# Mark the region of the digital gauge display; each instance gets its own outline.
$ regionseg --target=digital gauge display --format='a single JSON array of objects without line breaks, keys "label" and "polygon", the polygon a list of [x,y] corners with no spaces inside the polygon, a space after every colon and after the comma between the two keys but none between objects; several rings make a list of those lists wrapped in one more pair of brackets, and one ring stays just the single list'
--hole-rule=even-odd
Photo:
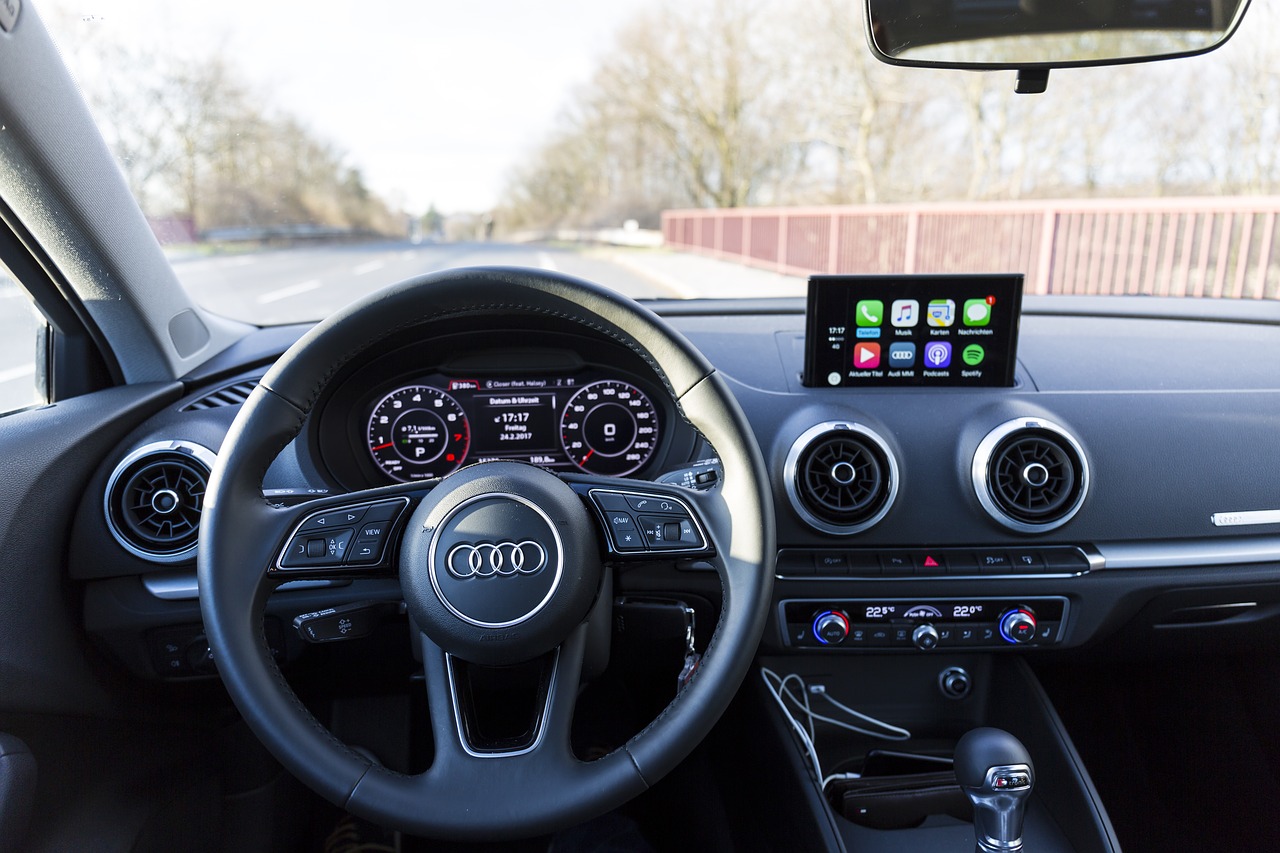
[{"label": "digital gauge display", "polygon": [[434,376],[392,390],[372,404],[367,430],[368,451],[379,469],[394,480],[405,481],[442,477],[465,464],[499,459],[521,461],[552,469],[578,470],[608,476],[623,476],[640,470],[653,458],[660,436],[659,412],[647,394],[635,385],[621,380],[572,377],[463,379]]}]

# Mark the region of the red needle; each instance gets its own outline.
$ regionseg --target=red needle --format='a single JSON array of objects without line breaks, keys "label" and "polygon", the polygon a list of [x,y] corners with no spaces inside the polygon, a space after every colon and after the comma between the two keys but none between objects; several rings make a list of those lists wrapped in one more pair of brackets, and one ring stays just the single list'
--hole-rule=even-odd
[{"label": "red needle", "polygon": [[583,458],[579,464],[584,465],[594,453],[594,449],[591,449]]},{"label": "red needle", "polygon": [[387,443],[374,447],[371,450],[375,452],[384,449],[389,448],[393,446],[394,442],[387,442]]}]

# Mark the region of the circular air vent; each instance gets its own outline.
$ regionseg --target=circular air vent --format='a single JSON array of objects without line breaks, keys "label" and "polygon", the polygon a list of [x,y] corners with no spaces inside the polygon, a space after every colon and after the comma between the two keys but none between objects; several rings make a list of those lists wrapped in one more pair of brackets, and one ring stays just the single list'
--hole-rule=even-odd
[{"label": "circular air vent", "polygon": [[1083,450],[1075,439],[1062,428],[1044,420],[1024,418],[1002,424],[986,436],[979,445],[973,462],[972,477],[977,496],[986,511],[1000,524],[1020,532],[1042,532],[1058,528],[1076,514],[1083,502],[1088,488],[1089,472]]},{"label": "circular air vent", "polygon": [[793,444],[787,456],[784,473],[786,489],[795,511],[809,524],[820,531],[840,535],[857,533],[877,523],[890,509],[898,488],[897,464],[885,441],[872,430],[855,423],[828,422],[817,425],[804,432]]},{"label": "circular air vent", "polygon": [[176,562],[192,556],[197,543],[199,522],[209,475],[215,458],[214,453],[201,446],[181,441],[151,443],[130,453],[114,470],[108,482],[104,504],[108,525],[112,534],[125,549],[139,557],[157,562]]}]

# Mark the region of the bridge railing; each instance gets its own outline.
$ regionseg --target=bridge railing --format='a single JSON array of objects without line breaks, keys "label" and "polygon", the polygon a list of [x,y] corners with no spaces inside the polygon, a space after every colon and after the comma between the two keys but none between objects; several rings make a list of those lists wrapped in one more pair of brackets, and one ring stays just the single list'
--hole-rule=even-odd
[{"label": "bridge railing", "polygon": [[1026,293],[1091,294],[1137,294],[1280,299],[1280,252],[1276,248],[1280,197],[1136,199],[986,203],[673,210],[662,214],[663,235],[668,246],[787,274],[1017,272],[1026,274]]}]

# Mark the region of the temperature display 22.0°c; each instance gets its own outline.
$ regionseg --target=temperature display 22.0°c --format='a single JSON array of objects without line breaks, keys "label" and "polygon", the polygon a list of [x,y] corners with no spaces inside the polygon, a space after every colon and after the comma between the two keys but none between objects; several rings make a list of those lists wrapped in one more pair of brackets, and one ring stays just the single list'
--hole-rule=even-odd
[{"label": "temperature display 22.0\u00b0c", "polygon": [[614,380],[604,380],[592,383],[582,388],[569,399],[561,421],[561,435],[563,447],[571,462],[583,471],[595,474],[615,476],[633,473],[650,460],[657,445],[659,434],[658,418],[654,405],[642,391],[627,383]]},{"label": "temperature display 22.0\u00b0c", "polygon": [[377,465],[392,478],[402,481],[429,479],[443,476],[457,469],[464,461],[470,445],[470,431],[468,421],[461,407],[451,396],[435,388],[415,385],[396,389],[384,397],[374,408],[370,418],[367,436],[369,451]]}]

